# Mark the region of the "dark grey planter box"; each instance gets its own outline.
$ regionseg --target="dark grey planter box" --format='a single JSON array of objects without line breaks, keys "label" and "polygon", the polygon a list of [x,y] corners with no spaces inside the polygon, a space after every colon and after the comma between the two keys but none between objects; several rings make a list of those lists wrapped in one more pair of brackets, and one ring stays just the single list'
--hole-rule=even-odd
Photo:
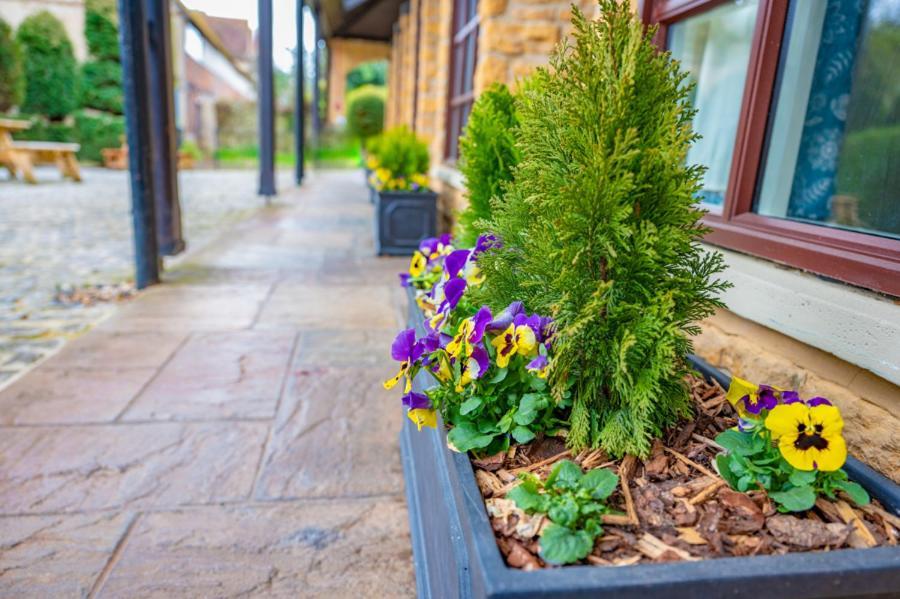
[{"label": "dark grey planter box", "polygon": [[422,238],[436,236],[437,206],[437,194],[431,191],[423,192],[393,191],[389,192],[377,192],[375,206],[375,236],[376,254],[381,255],[411,255],[417,248]]},{"label": "dark grey planter box", "polygon": [[[451,452],[446,446],[446,435],[440,420],[437,429],[418,432],[405,416],[400,441],[419,598],[469,597],[508,598],[603,597],[648,599],[740,597],[797,599],[819,597],[862,597],[873,598],[900,597],[900,547],[837,550],[832,552],[798,553],[781,556],[736,557],[700,561],[615,567],[573,566],[528,572],[507,567],[497,546],[468,455]],[[854,458],[849,458],[845,469],[892,513],[900,513],[900,487]],[[698,371],[727,387],[730,379],[698,358],[692,360]],[[422,315],[411,300],[409,309],[410,325],[422,331]],[[415,381],[419,392],[432,383],[423,375]]]}]

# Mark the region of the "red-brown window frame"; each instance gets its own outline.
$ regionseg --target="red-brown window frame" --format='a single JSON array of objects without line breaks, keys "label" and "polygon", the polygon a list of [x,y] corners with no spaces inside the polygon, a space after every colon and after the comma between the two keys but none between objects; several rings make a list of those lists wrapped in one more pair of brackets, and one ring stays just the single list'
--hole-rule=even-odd
[{"label": "red-brown window frame", "polygon": [[[461,117],[458,129],[452,127],[454,111],[464,111],[467,105],[470,111],[475,99],[474,88],[459,94],[454,94],[456,83],[454,78],[458,75],[460,84],[466,79],[465,64],[461,65],[457,74],[456,52],[457,48],[469,42],[470,37],[475,36],[474,53],[471,63],[472,67],[471,77],[473,81],[478,57],[478,44],[477,40],[479,25],[479,20],[477,8],[477,0],[453,0],[453,14],[451,22],[451,37],[449,66],[448,93],[445,130],[447,134],[444,158],[449,162],[455,162],[458,156],[458,149],[459,139],[465,126]],[[470,3],[476,5],[473,16],[457,27],[457,22],[466,16],[459,13],[469,8]],[[465,60],[465,52],[463,52],[463,60]]]},{"label": "red-brown window frame", "polygon": [[[732,163],[721,216],[708,213],[703,220],[713,231],[704,239],[711,244],[754,255],[879,292],[900,297],[900,240],[762,215],[753,212],[753,202],[764,149],[767,126],[789,3],[785,0],[760,0],[754,32]],[[638,13],[646,23],[660,26],[654,41],[662,48],[666,48],[667,30],[671,24],[724,3],[729,0],[643,0]]]}]

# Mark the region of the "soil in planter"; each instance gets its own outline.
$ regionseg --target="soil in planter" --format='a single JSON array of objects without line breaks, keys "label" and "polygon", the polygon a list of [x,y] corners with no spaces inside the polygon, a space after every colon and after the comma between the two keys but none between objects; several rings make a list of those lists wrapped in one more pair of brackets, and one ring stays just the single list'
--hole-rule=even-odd
[{"label": "soil in planter", "polygon": [[512,568],[534,569],[548,566],[539,558],[539,531],[548,521],[541,515],[528,516],[504,496],[518,481],[517,474],[528,471],[545,477],[557,461],[570,458],[585,468],[607,467],[617,472],[622,483],[608,504],[625,514],[604,516],[604,533],[584,563],[605,566],[754,555],[896,545],[900,526],[900,518],[885,511],[874,499],[870,506],[858,507],[845,497],[837,501],[819,500],[813,510],[797,514],[780,514],[763,491],[746,494],[731,490],[715,472],[714,457],[720,450],[713,440],[718,433],[736,425],[736,416],[721,387],[693,377],[688,379],[695,405],[695,418],[669,431],[663,440],[656,443],[649,458],[643,461],[630,456],[618,461],[608,458],[602,450],[586,451],[573,456],[558,438],[542,438],[492,457],[472,460],[477,481],[486,503],[499,548]]}]

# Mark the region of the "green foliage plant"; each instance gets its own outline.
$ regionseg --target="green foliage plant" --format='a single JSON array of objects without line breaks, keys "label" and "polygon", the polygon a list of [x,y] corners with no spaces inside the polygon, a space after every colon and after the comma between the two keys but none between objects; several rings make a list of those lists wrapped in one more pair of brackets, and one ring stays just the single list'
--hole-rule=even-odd
[{"label": "green foliage plant", "polygon": [[415,175],[423,174],[428,172],[430,165],[428,146],[404,125],[385,131],[379,138],[378,143],[373,145],[370,149],[378,161],[380,168],[384,169],[390,173],[393,178],[403,178],[408,179]]},{"label": "green foliage plant", "polygon": [[515,144],[517,121],[514,96],[504,84],[496,83],[480,95],[474,104],[463,136],[460,141],[460,168],[466,183],[468,206],[458,216],[455,238],[463,246],[472,246],[480,234],[484,232],[482,223],[491,217],[491,199],[502,197],[503,187],[512,180],[513,170],[519,159],[519,152]]},{"label": "green foliage plant", "polygon": [[362,87],[370,85],[375,86],[385,86],[387,81],[387,74],[388,62],[383,60],[365,62],[353,68],[347,75],[346,80],[346,92],[348,93]]},{"label": "green foliage plant", "polygon": [[23,101],[25,89],[25,82],[23,68],[23,60],[21,48],[13,33],[12,29],[7,22],[0,19],[0,111],[7,111],[15,106],[19,106]]},{"label": "green foliage plant", "polygon": [[386,88],[375,86],[364,86],[347,94],[347,127],[349,132],[356,137],[365,140],[382,132],[384,127],[384,116],[386,96]]},{"label": "green foliage plant", "polygon": [[688,391],[682,378],[689,372],[685,360],[692,347],[688,336],[699,333],[697,322],[723,303],[716,296],[727,284],[713,279],[723,268],[721,255],[703,250],[698,243],[705,232],[694,197],[700,187],[702,167],[685,163],[688,149],[695,138],[685,73],[652,43],[653,28],[646,32],[625,3],[600,0],[600,19],[592,22],[576,9],[573,16],[574,47],[565,43],[552,55],[549,69],[538,69],[519,98],[517,147],[522,156],[501,202],[495,203],[489,228],[503,243],[479,261],[487,280],[480,298],[493,308],[519,298],[528,309],[553,317],[558,329],[549,376],[555,398],[570,390],[573,401],[567,443],[574,449],[601,446],[613,455],[648,455],[652,439],[691,411]]},{"label": "green foliage plant", "polygon": [[74,112],[74,135],[81,147],[78,153],[80,159],[96,162],[100,162],[102,158],[101,150],[105,148],[116,148],[122,144],[124,133],[124,117],[118,115],[82,110]]},{"label": "green foliage plant", "polygon": [[608,469],[600,468],[583,473],[581,467],[569,460],[562,460],[555,465],[545,481],[530,473],[522,475],[522,482],[508,493],[508,498],[514,501],[519,508],[529,513],[546,514],[551,523],[542,529],[540,540],[540,555],[549,564],[566,564],[579,561],[591,553],[596,539],[602,534],[601,517],[611,511],[605,501],[619,485],[618,476]]},{"label": "green foliage plant", "polygon": [[43,115],[52,120],[59,120],[70,114],[76,107],[78,96],[76,64],[71,43],[61,22],[47,11],[41,11],[25,19],[18,28],[17,39],[23,48],[25,79],[25,97],[21,108],[23,112]]},{"label": "green foliage plant", "polygon": [[114,20],[115,12],[110,7],[98,2],[92,2],[87,5],[85,16],[85,32],[90,58],[81,68],[81,103],[83,107],[118,115],[123,115],[122,69],[120,64],[117,26]]}]

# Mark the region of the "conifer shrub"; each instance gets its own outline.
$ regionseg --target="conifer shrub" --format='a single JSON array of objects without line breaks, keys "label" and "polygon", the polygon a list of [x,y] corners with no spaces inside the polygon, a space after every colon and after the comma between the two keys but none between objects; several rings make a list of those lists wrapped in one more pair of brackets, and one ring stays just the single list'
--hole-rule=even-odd
[{"label": "conifer shrub", "polygon": [[18,28],[17,39],[23,48],[25,79],[25,96],[22,107],[23,112],[43,115],[53,120],[61,120],[75,109],[78,98],[76,64],[71,43],[61,22],[47,11],[41,11],[25,19]]},{"label": "conifer shrub", "polygon": [[363,140],[382,132],[384,125],[384,117],[386,94],[386,88],[372,85],[359,88],[347,94],[347,123],[348,131],[353,135]]},{"label": "conifer shrub", "polygon": [[85,15],[85,32],[90,58],[81,68],[81,106],[117,115],[124,115],[122,78],[118,42],[118,30],[114,18],[115,13],[112,6],[108,6],[101,2],[94,1],[87,4]]},{"label": "conifer shrub", "polygon": [[612,454],[648,454],[652,438],[690,411],[689,396],[683,378],[688,371],[685,358],[691,349],[690,335],[700,332],[696,323],[722,304],[717,295],[727,285],[713,277],[724,268],[721,255],[704,251],[697,243],[705,232],[694,197],[701,184],[702,167],[685,164],[688,149],[694,140],[686,76],[667,53],[659,53],[640,22],[630,15],[628,3],[600,0],[602,15],[598,21],[588,21],[577,9],[573,17],[574,45],[563,44],[551,58],[549,69],[539,69],[520,96],[517,147],[522,156],[501,203],[495,203],[490,228],[504,244],[480,259],[486,282],[479,298],[497,310],[515,300],[523,300],[527,309],[552,316],[557,326],[549,377],[555,398],[573,397],[567,444],[574,449],[601,446]]},{"label": "conifer shrub", "polygon": [[469,116],[464,136],[460,139],[460,169],[466,181],[468,207],[458,215],[457,228],[454,237],[462,247],[473,247],[479,235],[484,232],[482,223],[491,217],[491,199],[501,197],[504,186],[512,180],[512,172],[519,159],[519,153],[515,145],[517,121],[514,97],[505,85],[496,83],[478,97]]},{"label": "conifer shrub", "polygon": [[19,44],[13,35],[12,29],[6,21],[0,19],[0,111],[6,111],[15,106],[20,105],[24,97],[25,84],[22,61],[22,53]]}]

